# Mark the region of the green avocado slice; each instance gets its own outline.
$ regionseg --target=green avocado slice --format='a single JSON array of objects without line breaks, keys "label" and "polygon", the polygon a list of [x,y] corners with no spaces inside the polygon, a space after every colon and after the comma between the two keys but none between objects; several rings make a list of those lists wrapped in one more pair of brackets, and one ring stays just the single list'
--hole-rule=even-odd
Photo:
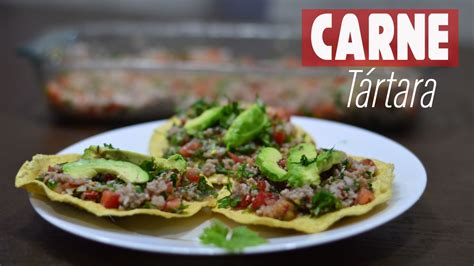
[{"label": "green avocado slice", "polygon": [[224,108],[222,106],[218,106],[209,109],[205,111],[199,116],[194,118],[187,121],[184,127],[187,133],[191,135],[195,134],[196,132],[201,131],[209,127],[218,122],[218,121],[222,114]]},{"label": "green avocado slice", "polygon": [[98,174],[107,173],[116,175],[118,178],[126,182],[135,183],[146,183],[149,179],[149,174],[142,169],[138,166],[130,162],[101,159],[81,159],[81,160],[69,163],[63,164],[63,172],[77,178],[92,178],[98,175]]},{"label": "green avocado slice", "polygon": [[282,155],[277,149],[270,147],[266,147],[261,149],[256,158],[255,162],[257,166],[264,175],[269,179],[273,181],[278,182],[285,181],[286,179],[287,172],[278,165],[278,162],[282,159]]},{"label": "green avocado slice", "polygon": [[254,104],[244,111],[237,116],[229,128],[224,136],[224,142],[228,148],[230,147],[234,148],[244,144],[252,140],[259,135],[260,132],[267,126],[268,122],[268,118],[264,107],[260,104]]},{"label": "green avocado slice", "polygon": [[332,149],[331,149],[321,152],[317,157],[316,162],[319,172],[320,173],[324,172],[330,169],[334,165],[340,163],[346,159],[347,157],[345,153],[340,151],[336,151]]},{"label": "green avocado slice", "polygon": [[175,169],[181,172],[185,171],[187,166],[187,163],[183,156],[179,154],[175,154],[173,155],[172,155],[166,159],[162,158],[155,158],[154,161],[158,169],[170,170]]},{"label": "green avocado slice", "polygon": [[289,155],[287,161],[287,172],[278,165],[278,161],[282,159],[282,155],[277,149],[270,147],[262,148],[258,154],[255,162],[260,171],[270,180],[278,182],[287,181],[291,187],[300,187],[304,185],[316,185],[320,183],[320,174],[330,169],[335,164],[340,163],[347,158],[345,153],[331,149],[329,150],[325,150],[318,155],[315,145],[308,143],[304,143],[295,146],[290,149]]},{"label": "green avocado slice", "polygon": [[291,164],[296,164],[300,163],[303,156],[304,156],[310,161],[317,157],[317,153],[315,145],[308,143],[303,143],[295,146],[291,148],[289,154],[288,159],[288,163]]},{"label": "green avocado slice", "polygon": [[287,165],[288,172],[287,177],[289,185],[293,187],[300,187],[306,184],[319,184],[320,182],[319,170],[316,162],[317,154],[316,148],[313,144],[307,143],[303,143],[291,148],[288,158]]},{"label": "green avocado slice", "polygon": [[134,152],[114,148],[110,145],[105,145],[103,146],[90,146],[89,148],[85,149],[83,154],[81,158],[84,159],[97,159],[102,158],[111,160],[124,161],[132,163],[140,166],[143,162],[152,160],[154,157]]}]

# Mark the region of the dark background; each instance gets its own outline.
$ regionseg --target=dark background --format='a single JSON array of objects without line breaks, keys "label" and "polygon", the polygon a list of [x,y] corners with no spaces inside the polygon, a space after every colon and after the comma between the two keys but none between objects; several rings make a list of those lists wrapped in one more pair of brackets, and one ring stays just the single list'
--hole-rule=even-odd
[{"label": "dark background", "polygon": [[[158,16],[151,12],[126,13],[123,9],[109,10],[105,7],[95,8],[80,6],[66,6],[55,1],[44,6],[23,1],[0,3],[0,145],[1,149],[0,180],[0,265],[27,264],[31,265],[68,264],[130,263],[139,264],[207,264],[211,263],[232,265],[306,262],[313,264],[341,263],[383,265],[474,265],[474,218],[473,214],[474,164],[473,158],[474,144],[473,115],[474,49],[472,43],[472,1],[456,2],[461,9],[461,28],[460,66],[456,68],[438,68],[429,76],[439,81],[433,108],[421,111],[413,127],[380,132],[411,149],[423,161],[428,173],[428,186],[420,201],[411,209],[401,216],[385,225],[355,237],[326,245],[289,252],[243,257],[195,257],[162,255],[131,251],[100,244],[71,235],[49,224],[38,216],[30,206],[26,191],[14,189],[14,176],[22,163],[36,153],[53,153],[84,138],[119,126],[114,125],[75,123],[55,120],[48,110],[32,69],[26,61],[16,56],[15,48],[49,28],[93,20],[128,19],[134,20],[154,18],[166,19],[168,15]],[[205,1],[210,6],[204,11],[191,11],[182,17],[213,20],[225,18],[255,20],[266,19],[260,10],[246,16],[232,13],[221,4]]]}]

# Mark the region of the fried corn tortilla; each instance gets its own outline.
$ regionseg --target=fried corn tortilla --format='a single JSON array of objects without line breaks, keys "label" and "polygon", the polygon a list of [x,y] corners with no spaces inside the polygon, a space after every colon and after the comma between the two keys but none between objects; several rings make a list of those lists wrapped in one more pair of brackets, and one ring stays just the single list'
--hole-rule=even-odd
[{"label": "fried corn tortilla", "polygon": [[[165,153],[169,146],[169,142],[167,138],[167,133],[170,128],[176,123],[180,123],[179,119],[173,118],[171,119],[155,129],[151,137],[149,144],[149,152],[151,156],[158,157],[164,157]],[[220,174],[215,174],[215,175],[208,177],[208,181],[212,184],[223,184],[227,183],[227,176]],[[299,136],[303,136],[305,141],[311,143],[315,143],[311,135],[306,132],[300,127],[296,126],[297,134]]]},{"label": "fried corn tortilla", "polygon": [[128,210],[109,209],[98,203],[93,202],[80,199],[67,194],[60,194],[48,188],[43,182],[36,180],[37,177],[43,172],[47,170],[50,165],[60,164],[80,160],[81,154],[54,155],[42,155],[41,154],[33,157],[31,161],[27,161],[23,164],[18,173],[15,180],[15,186],[18,188],[23,188],[32,193],[44,195],[53,201],[71,204],[98,216],[114,216],[121,217],[142,214],[158,216],[165,218],[171,218],[188,217],[197,213],[201,208],[215,204],[215,199],[201,202],[191,202],[183,201],[188,206],[183,213],[175,213],[167,212],[156,209],[146,209],[142,208],[138,209]]},{"label": "fried corn tortilla", "polygon": [[[372,183],[375,199],[364,205],[356,205],[344,208],[316,217],[312,217],[308,215],[299,217],[289,221],[284,221],[268,217],[262,217],[244,210],[235,210],[215,207],[211,211],[222,214],[228,218],[237,222],[244,224],[262,225],[270,227],[292,229],[306,233],[317,233],[325,230],[342,218],[349,216],[358,216],[369,212],[376,206],[388,201],[392,195],[392,182],[394,177],[393,172],[394,168],[393,164],[389,164],[377,160],[373,160],[378,168],[375,181]],[[219,193],[218,200],[230,194],[225,187]],[[355,159],[363,159],[359,157],[351,157]]]}]

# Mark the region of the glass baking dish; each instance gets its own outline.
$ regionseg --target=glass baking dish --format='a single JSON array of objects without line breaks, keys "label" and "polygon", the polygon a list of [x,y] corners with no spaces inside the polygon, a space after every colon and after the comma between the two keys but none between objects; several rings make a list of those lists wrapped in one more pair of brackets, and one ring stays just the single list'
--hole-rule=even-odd
[{"label": "glass baking dish", "polygon": [[[93,120],[127,121],[132,120],[148,120],[171,116],[177,109],[187,107],[198,99],[217,100],[253,100],[258,97],[268,104],[284,108],[290,113],[353,122],[365,122],[390,125],[413,119],[417,109],[387,109],[378,107],[365,110],[346,108],[351,79],[347,68],[314,68],[300,67],[300,34],[298,26],[282,25],[201,23],[142,23],[116,22],[85,24],[73,28],[56,30],[45,34],[19,49],[20,54],[28,57],[38,74],[39,86],[44,89],[49,104],[56,113],[63,117]],[[420,73],[409,69],[404,75],[415,79]]]}]

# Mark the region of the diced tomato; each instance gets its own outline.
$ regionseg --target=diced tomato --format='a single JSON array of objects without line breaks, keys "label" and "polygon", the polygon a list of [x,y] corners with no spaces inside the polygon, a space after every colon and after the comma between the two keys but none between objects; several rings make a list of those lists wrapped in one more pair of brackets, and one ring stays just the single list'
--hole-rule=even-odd
[{"label": "diced tomato", "polygon": [[190,181],[196,183],[198,182],[200,177],[200,173],[198,169],[194,168],[188,168],[186,172],[186,178]]},{"label": "diced tomato", "polygon": [[285,169],[286,167],[287,162],[286,161],[285,159],[282,159],[278,161],[278,165],[282,168]]},{"label": "diced tomato", "polygon": [[257,187],[260,192],[261,192],[265,191],[266,187],[266,182],[262,180],[261,180],[257,182]]},{"label": "diced tomato", "polygon": [[286,139],[286,135],[284,131],[278,130],[280,131],[275,131],[273,134],[273,139],[274,139],[276,143],[280,145],[284,143]]},{"label": "diced tomato", "polygon": [[228,154],[230,158],[235,162],[233,163],[242,163],[244,160],[237,155],[229,151],[228,150]]},{"label": "diced tomato", "polygon": [[98,199],[99,193],[95,191],[85,191],[83,194],[84,201],[85,200],[96,201]]},{"label": "diced tomato", "polygon": [[275,110],[275,118],[279,119],[283,121],[289,121],[290,119],[291,114],[288,110],[280,108],[279,108]]},{"label": "diced tomato", "polygon": [[173,210],[179,208],[181,204],[181,199],[179,198],[176,198],[166,201],[164,208],[166,210]]},{"label": "diced tomato", "polygon": [[373,192],[365,188],[361,188],[358,194],[357,199],[357,203],[360,204],[366,204],[370,202],[374,199],[374,195]]},{"label": "diced tomato", "polygon": [[85,183],[86,182],[77,181],[73,182],[75,181],[69,181],[71,182],[67,182],[60,185],[64,190],[71,188],[76,188]]},{"label": "diced tomato", "polygon": [[241,201],[239,203],[236,208],[239,209],[244,209],[248,207],[252,202],[252,197],[250,195],[246,195],[241,197]]},{"label": "diced tomato", "polygon": [[105,208],[114,208],[112,209],[118,208],[120,203],[119,202],[120,194],[109,190],[106,190],[102,192],[101,203]]},{"label": "diced tomato", "polygon": [[104,181],[108,181],[116,179],[116,176],[111,174],[109,174],[107,173],[103,175],[103,177]]},{"label": "diced tomato", "polygon": [[193,140],[189,142],[182,147],[180,148],[179,152],[182,156],[186,157],[190,157],[203,145],[197,140]]},{"label": "diced tomato", "polygon": [[270,193],[266,193],[262,191],[255,197],[254,201],[253,199],[252,207],[253,209],[257,209],[261,207],[263,205],[265,205],[265,202],[267,198],[271,197],[271,195]]},{"label": "diced tomato", "polygon": [[368,166],[375,166],[375,164],[372,160],[368,159],[365,159],[361,161],[362,164]]},{"label": "diced tomato", "polygon": [[173,187],[173,182],[170,181],[166,183],[167,187],[167,188],[166,192],[168,193],[172,193],[174,188]]}]

